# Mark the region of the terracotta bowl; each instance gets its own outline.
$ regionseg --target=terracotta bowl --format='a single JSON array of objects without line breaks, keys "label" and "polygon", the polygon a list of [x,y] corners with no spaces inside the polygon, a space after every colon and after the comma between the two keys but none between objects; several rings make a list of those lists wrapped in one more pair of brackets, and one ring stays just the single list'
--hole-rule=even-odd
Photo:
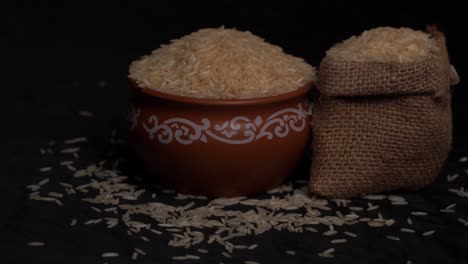
[{"label": "terracotta bowl", "polygon": [[224,197],[248,195],[262,192],[279,185],[293,172],[307,149],[310,136],[310,121],[311,107],[306,95],[313,84],[308,84],[292,92],[271,97],[235,100],[199,99],[162,93],[151,89],[138,87],[134,81],[129,80],[133,88],[129,113],[130,127],[130,143],[138,157],[142,160],[150,174],[163,184],[180,192],[216,197]]}]

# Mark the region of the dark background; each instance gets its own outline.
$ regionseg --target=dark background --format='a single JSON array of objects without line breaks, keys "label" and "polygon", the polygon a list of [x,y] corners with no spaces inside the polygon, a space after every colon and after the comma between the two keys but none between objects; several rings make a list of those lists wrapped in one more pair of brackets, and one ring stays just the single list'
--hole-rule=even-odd
[{"label": "dark background", "polygon": [[[125,114],[129,89],[126,78],[129,63],[174,38],[178,38],[200,28],[225,26],[249,31],[264,38],[269,42],[283,47],[286,52],[303,58],[316,67],[327,49],[335,43],[370,28],[380,26],[405,26],[423,30],[426,24],[434,23],[446,34],[452,63],[458,71],[462,81],[453,91],[454,133],[453,156],[466,153],[468,144],[467,133],[468,109],[465,102],[468,98],[468,94],[463,80],[467,77],[467,61],[466,10],[458,1],[438,1],[435,5],[425,1],[406,2],[402,1],[374,1],[370,3],[348,1],[296,2],[219,1],[210,3],[199,1],[136,1],[132,2],[98,1],[92,4],[64,1],[60,3],[27,3],[19,1],[0,8],[0,31],[3,50],[1,59],[2,79],[2,116],[1,175],[3,180],[0,186],[2,216],[0,222],[0,239],[3,232],[10,231],[8,238],[16,237],[16,242],[0,242],[9,244],[8,252],[0,250],[0,257],[3,253],[11,263],[23,263],[16,258],[8,258],[12,254],[20,256],[22,239],[28,237],[28,232],[21,228],[30,224],[32,212],[41,213],[40,209],[25,206],[26,192],[24,187],[36,179],[37,169],[41,164],[38,149],[52,139],[62,139],[78,136],[107,137],[112,128],[125,129]],[[88,110],[96,113],[96,118],[84,123],[76,113],[80,110]],[[54,263],[55,257],[39,259],[39,263]],[[50,228],[50,236],[66,239]],[[441,263],[439,259],[426,259],[425,263]],[[466,263],[466,256],[456,259],[461,263]]]},{"label": "dark background", "polygon": [[[465,102],[468,92],[462,87],[467,71],[467,42],[463,25],[467,22],[465,9],[459,1],[439,1],[435,4],[425,1],[376,1],[370,2],[348,1],[307,1],[315,3],[278,1],[218,1],[209,3],[201,1],[147,1],[137,2],[98,1],[91,5],[77,1],[67,2],[53,4],[17,4],[0,9],[0,20],[2,24],[2,41],[6,46],[2,60],[4,76],[2,94],[9,110],[7,116],[8,130],[16,134],[22,130],[25,136],[32,136],[26,130],[27,120],[34,114],[44,122],[40,129],[49,129],[55,125],[45,123],[49,116],[83,107],[99,109],[113,114],[125,109],[128,89],[126,78],[129,62],[145,54],[174,38],[178,38],[200,28],[225,26],[253,32],[272,43],[283,47],[286,52],[302,57],[316,67],[327,49],[335,43],[370,28],[380,26],[405,26],[423,30],[426,24],[435,23],[447,36],[451,58],[463,81],[454,91],[455,145],[466,145],[463,135],[467,132],[463,125],[467,119]],[[104,87],[96,86],[102,79],[108,84]]]}]

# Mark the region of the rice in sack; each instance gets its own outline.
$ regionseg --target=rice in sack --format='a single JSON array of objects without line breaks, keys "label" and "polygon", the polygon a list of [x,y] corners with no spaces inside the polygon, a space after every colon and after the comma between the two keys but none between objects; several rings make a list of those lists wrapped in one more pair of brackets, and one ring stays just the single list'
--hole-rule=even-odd
[{"label": "rice in sack", "polygon": [[312,147],[313,154],[311,172],[310,191],[321,195],[335,197],[352,197],[364,194],[401,189],[418,189],[432,182],[438,174],[449,152],[452,138],[452,126],[450,84],[456,84],[458,77],[449,62],[443,34],[434,29],[430,29],[430,34],[405,28],[398,29],[385,27],[374,29],[336,45],[328,51],[320,66],[318,88],[321,94],[315,103],[312,115],[313,138]]}]

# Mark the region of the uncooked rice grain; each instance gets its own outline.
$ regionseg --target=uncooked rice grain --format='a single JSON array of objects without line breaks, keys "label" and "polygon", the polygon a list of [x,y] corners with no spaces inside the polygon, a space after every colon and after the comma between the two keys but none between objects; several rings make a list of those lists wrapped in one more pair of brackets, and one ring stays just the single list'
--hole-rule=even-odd
[{"label": "uncooked rice grain", "polygon": [[248,249],[248,250],[252,250],[258,247],[258,244],[253,244],[249,246]]},{"label": "uncooked rice grain", "polygon": [[401,228],[400,230],[401,232],[414,233],[415,231],[413,229],[405,228]]},{"label": "uncooked rice grain", "polygon": [[224,257],[228,258],[232,258],[232,256],[228,253],[224,251],[221,253]]},{"label": "uncooked rice grain", "polygon": [[107,253],[102,253],[102,257],[105,258],[114,257],[118,257],[119,255],[119,253],[113,252],[105,252]]},{"label": "uncooked rice grain", "polygon": [[390,201],[395,202],[404,202],[406,201],[404,197],[394,195],[390,195],[388,198]]},{"label": "uncooked rice grain", "polygon": [[173,256],[172,259],[175,260],[187,260],[188,259],[187,256]]},{"label": "uncooked rice grain", "polygon": [[87,141],[87,138],[83,137],[78,137],[76,138],[65,140],[64,141],[65,144],[73,144],[85,142]]},{"label": "uncooked rice grain", "polygon": [[332,258],[335,256],[331,254],[321,253],[316,254],[321,257],[328,258]]},{"label": "uncooked rice grain", "polygon": [[63,196],[63,194],[55,192],[50,192],[49,191],[48,196],[56,198],[62,198]]},{"label": "uncooked rice grain", "polygon": [[392,62],[405,63],[416,62],[430,58],[439,51],[435,41],[428,33],[407,28],[378,27],[364,32],[358,36],[354,36],[342,42],[335,45],[327,51],[327,55],[336,59],[345,61],[362,62]]},{"label": "uncooked rice grain", "polygon": [[344,234],[349,236],[352,237],[356,237],[358,236],[354,233],[347,231],[345,231]]},{"label": "uncooked rice grain", "polygon": [[161,46],[150,54],[132,63],[129,70],[129,77],[137,82],[140,87],[145,87],[167,93],[191,97],[225,99],[233,99],[263,97],[289,92],[297,89],[307,83],[315,80],[315,69],[302,59],[287,54],[279,47],[268,43],[248,31],[244,32],[233,29],[217,28],[209,28],[200,30],[179,39],[172,40],[170,44]]},{"label": "uncooked rice grain", "polygon": [[44,167],[40,168],[40,172],[47,172],[52,170],[52,167],[48,166],[49,167]]},{"label": "uncooked rice grain", "polygon": [[347,239],[335,239],[329,242],[331,242],[333,244],[346,243],[347,241]]},{"label": "uncooked rice grain", "polygon": [[146,252],[138,248],[134,248],[134,250],[138,253],[142,255],[146,255]]},{"label": "uncooked rice grain", "polygon": [[326,232],[322,233],[322,235],[327,236],[332,236],[338,233],[339,232],[334,230],[330,230],[328,231],[324,231]]},{"label": "uncooked rice grain", "polygon": [[51,180],[48,178],[46,178],[44,179],[37,184],[37,185],[41,186],[46,184]]},{"label": "uncooked rice grain", "polygon": [[420,212],[414,211],[416,212],[411,212],[412,215],[417,216],[425,216],[429,214],[425,212]]},{"label": "uncooked rice grain", "polygon": [[435,232],[435,230],[429,230],[431,231],[427,231],[422,234],[424,236],[429,236],[434,234]]},{"label": "uncooked rice grain", "polygon": [[367,195],[362,197],[365,199],[370,200],[382,200],[386,198],[386,196],[384,195]]},{"label": "uncooked rice grain", "polygon": [[74,148],[70,148],[62,149],[60,152],[60,153],[65,154],[72,154],[77,152],[81,149],[78,147]]},{"label": "uncooked rice grain", "polygon": [[468,226],[468,221],[460,217],[461,218],[457,218],[458,221],[466,226]]},{"label": "uncooked rice grain", "polygon": [[43,246],[46,244],[43,242],[30,242],[26,245],[34,247],[39,246]]},{"label": "uncooked rice grain", "polygon": [[458,178],[459,176],[459,174],[455,174],[453,175],[447,175],[447,182],[451,182]]}]

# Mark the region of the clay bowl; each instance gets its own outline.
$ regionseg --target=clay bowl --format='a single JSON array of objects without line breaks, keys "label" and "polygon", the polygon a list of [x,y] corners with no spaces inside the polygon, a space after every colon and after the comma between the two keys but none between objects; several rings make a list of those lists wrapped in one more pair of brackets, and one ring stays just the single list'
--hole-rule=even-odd
[{"label": "clay bowl", "polygon": [[132,95],[129,113],[130,127],[129,141],[136,154],[142,161],[149,173],[164,185],[180,192],[215,197],[225,197],[249,195],[265,191],[281,184],[294,170],[305,153],[310,136],[310,121],[311,107],[306,95],[313,84],[308,84],[292,92],[271,97],[235,100],[225,100],[193,98],[163,93],[151,89],[138,87],[131,79]]}]

